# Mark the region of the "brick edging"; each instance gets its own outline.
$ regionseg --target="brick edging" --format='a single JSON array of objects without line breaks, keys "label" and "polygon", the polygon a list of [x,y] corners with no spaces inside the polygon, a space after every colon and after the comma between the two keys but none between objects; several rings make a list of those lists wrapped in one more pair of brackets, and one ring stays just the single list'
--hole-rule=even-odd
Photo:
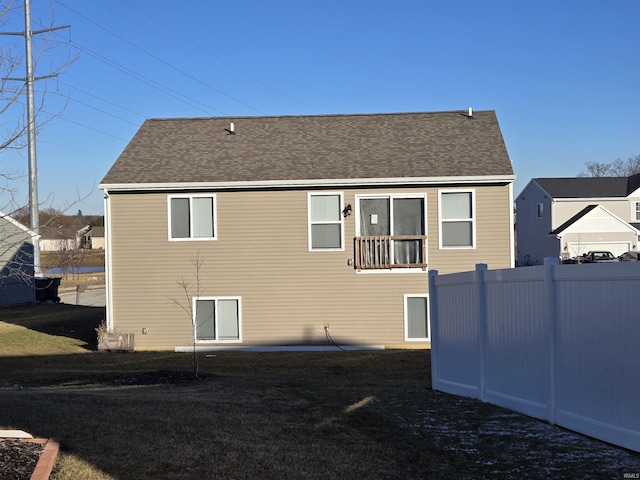
[{"label": "brick edging", "polygon": [[30,439],[20,438],[21,441],[30,443],[45,444],[44,449],[40,456],[36,466],[29,480],[48,480],[51,474],[59,451],[60,445],[58,440],[50,438],[51,439],[38,438]]}]

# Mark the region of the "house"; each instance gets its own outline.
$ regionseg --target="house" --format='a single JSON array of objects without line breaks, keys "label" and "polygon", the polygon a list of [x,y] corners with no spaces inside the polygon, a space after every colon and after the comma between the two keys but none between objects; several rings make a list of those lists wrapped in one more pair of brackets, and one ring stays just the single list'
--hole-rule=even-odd
[{"label": "house", "polygon": [[0,307],[35,302],[34,277],[34,244],[39,238],[34,232],[6,214],[0,212]]},{"label": "house", "polygon": [[590,250],[609,250],[616,256],[626,251],[637,250],[640,225],[640,174],[627,177],[533,178],[516,198],[517,224],[517,261],[520,266],[542,264],[545,257],[573,258],[584,254]]},{"label": "house", "polygon": [[54,223],[40,226],[39,231],[41,236],[40,243],[40,250],[46,252],[75,250],[80,246],[83,235],[75,226],[65,226]]},{"label": "house", "polygon": [[428,298],[428,269],[446,273],[472,269],[480,261],[495,269],[513,267],[513,170],[494,111],[466,111],[427,113],[163,119],[146,120],[99,185],[105,196],[107,323],[109,330],[135,334],[135,349],[188,349],[194,343],[203,349],[327,345],[330,340],[342,345],[418,348],[429,347]]},{"label": "house", "polygon": [[86,233],[87,243],[90,248],[95,250],[99,249],[101,250],[105,248],[104,226],[92,226],[90,230]]}]

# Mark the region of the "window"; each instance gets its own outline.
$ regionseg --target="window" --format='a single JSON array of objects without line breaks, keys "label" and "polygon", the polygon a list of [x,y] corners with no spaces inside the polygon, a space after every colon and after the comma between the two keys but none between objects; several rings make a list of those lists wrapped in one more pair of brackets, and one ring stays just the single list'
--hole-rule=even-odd
[{"label": "window", "polygon": [[216,207],[215,196],[169,196],[169,238],[172,240],[207,240],[216,239],[215,225]]},{"label": "window", "polygon": [[405,307],[405,340],[410,341],[424,341],[430,339],[429,313],[428,295],[404,295]]},{"label": "window", "polygon": [[543,205],[542,203],[538,203],[537,206],[537,218],[543,218],[543,211],[544,213]]},{"label": "window", "polygon": [[640,202],[635,202],[635,219],[636,221],[640,221]]},{"label": "window", "polygon": [[240,329],[241,325],[240,310],[241,312],[240,298],[218,297],[201,297],[199,298],[194,298],[195,332],[195,341],[226,342],[237,342],[241,341]]},{"label": "window", "polygon": [[440,244],[441,248],[474,248],[475,244],[475,191],[441,191],[439,196],[440,198],[439,206],[440,216]]},{"label": "window", "polygon": [[308,225],[309,251],[322,250],[343,250],[343,219],[341,214],[342,204],[342,193],[331,193],[311,194],[308,194]]}]

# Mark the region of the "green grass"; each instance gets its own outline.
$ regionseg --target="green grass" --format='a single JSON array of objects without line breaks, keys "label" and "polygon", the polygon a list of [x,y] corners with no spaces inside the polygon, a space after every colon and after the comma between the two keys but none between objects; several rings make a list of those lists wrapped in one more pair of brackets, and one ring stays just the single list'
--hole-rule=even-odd
[{"label": "green grass", "polygon": [[572,478],[622,478],[624,472],[640,472],[640,456],[484,403],[431,391],[429,351],[363,351],[312,353],[259,353],[219,352],[214,355],[199,354],[201,379],[193,379],[190,355],[169,352],[95,353],[95,328],[104,316],[103,309],[65,305],[46,305],[0,310],[0,427],[24,429],[38,436],[60,438],[62,449],[52,480],[197,479],[309,479]]}]

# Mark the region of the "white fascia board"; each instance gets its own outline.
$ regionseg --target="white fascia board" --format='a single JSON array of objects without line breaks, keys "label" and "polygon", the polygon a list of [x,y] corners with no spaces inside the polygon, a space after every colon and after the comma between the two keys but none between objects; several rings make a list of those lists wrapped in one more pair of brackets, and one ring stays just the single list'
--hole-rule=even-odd
[{"label": "white fascia board", "polygon": [[512,183],[515,179],[515,175],[506,175],[502,176],[450,177],[407,177],[360,179],[322,179],[300,180],[271,181],[233,182],[195,182],[173,183],[137,183],[115,184],[100,184],[98,188],[102,190],[119,191],[151,191],[173,189],[195,190],[226,189],[277,188],[287,187],[291,188],[310,187],[323,187],[374,186],[403,185],[434,185],[448,183],[464,185],[469,184],[487,184],[501,182]]},{"label": "white fascia board", "polygon": [[553,201],[558,203],[563,202],[588,202],[594,204],[601,202],[613,202],[617,201],[624,202],[628,202],[627,197],[586,197],[584,198],[572,197],[570,198],[554,198]]}]

